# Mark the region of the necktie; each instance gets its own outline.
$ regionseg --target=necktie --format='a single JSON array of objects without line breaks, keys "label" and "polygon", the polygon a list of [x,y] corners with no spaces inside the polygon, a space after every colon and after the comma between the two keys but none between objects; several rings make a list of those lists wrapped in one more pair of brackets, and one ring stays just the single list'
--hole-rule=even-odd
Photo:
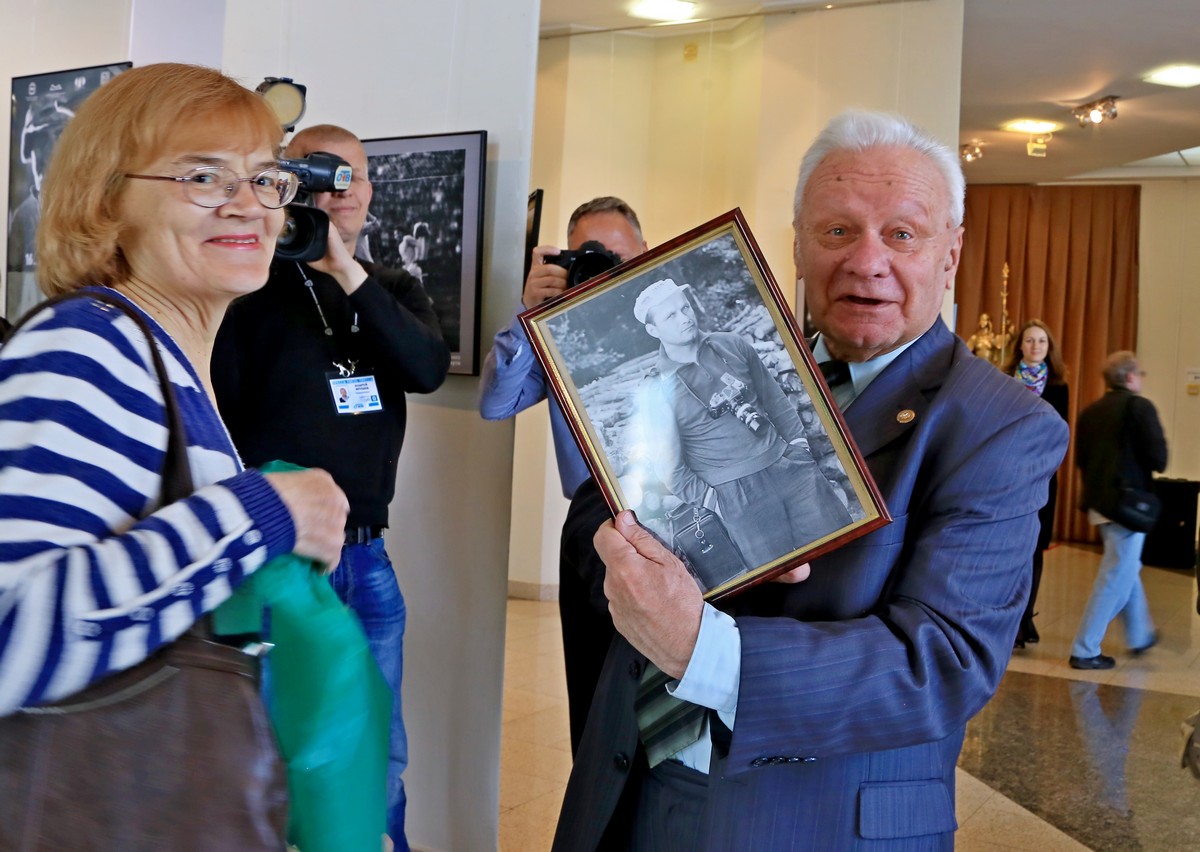
[{"label": "necktie", "polygon": [[831,389],[832,389],[850,380],[850,373],[849,364],[844,361],[836,359],[830,359],[832,360],[822,361],[818,366]]},{"label": "necktie", "polygon": [[647,662],[635,700],[635,710],[642,741],[646,751],[648,763],[652,768],[667,758],[700,739],[706,708],[674,698],[666,691],[666,685],[673,679],[652,663]]},{"label": "necktie", "polygon": [[834,400],[840,408],[845,408],[854,397],[854,389],[851,379],[850,368],[847,362],[835,359],[820,362],[818,366],[831,390]]}]

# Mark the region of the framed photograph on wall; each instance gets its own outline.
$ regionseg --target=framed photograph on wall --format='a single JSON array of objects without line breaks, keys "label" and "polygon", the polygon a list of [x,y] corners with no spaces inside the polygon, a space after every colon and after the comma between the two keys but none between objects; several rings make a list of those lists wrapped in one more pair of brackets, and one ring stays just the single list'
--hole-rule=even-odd
[{"label": "framed photograph on wall", "polygon": [[452,353],[450,373],[477,375],[479,370],[480,301],[487,131],[364,140],[374,192],[358,249],[369,260],[389,267],[406,269],[419,278],[433,301],[443,335]]},{"label": "framed photograph on wall", "polygon": [[9,188],[7,227],[6,295],[5,315],[14,320],[44,298],[36,284],[35,236],[40,214],[40,197],[41,185],[58,139],[69,120],[87,97],[119,73],[132,67],[132,62],[119,63],[12,78],[11,98]]},{"label": "framed photograph on wall", "polygon": [[639,521],[684,560],[709,601],[724,597],[779,574],[889,522],[890,516],[739,210],[734,210],[594,279],[520,317],[587,462],[614,512],[632,508]]}]

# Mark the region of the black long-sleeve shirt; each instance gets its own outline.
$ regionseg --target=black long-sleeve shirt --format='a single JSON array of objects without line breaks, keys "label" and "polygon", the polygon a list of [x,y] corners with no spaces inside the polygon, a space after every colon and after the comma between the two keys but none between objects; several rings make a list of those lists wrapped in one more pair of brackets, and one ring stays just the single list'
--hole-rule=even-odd
[{"label": "black long-sleeve shirt", "polygon": [[[349,297],[332,277],[292,262],[275,262],[265,287],[233,303],[219,332],[212,361],[212,378],[220,410],[246,466],[257,466],[274,459],[327,470],[350,499],[349,525],[387,525],[387,508],[395,492],[396,466],[406,427],[406,392],[428,393],[442,385],[451,361],[430,300],[418,281],[406,272],[363,262],[369,278]],[[336,413],[329,380],[339,373],[335,362],[347,365],[357,361],[356,376],[375,376],[384,410],[351,415]],[[312,281],[320,312],[304,282],[305,274]],[[334,334],[325,335],[325,323]]]}]

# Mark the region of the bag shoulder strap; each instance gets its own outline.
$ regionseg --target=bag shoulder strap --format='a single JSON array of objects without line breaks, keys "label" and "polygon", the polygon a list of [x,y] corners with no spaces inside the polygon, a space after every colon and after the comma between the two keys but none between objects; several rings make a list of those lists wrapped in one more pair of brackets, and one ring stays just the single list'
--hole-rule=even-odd
[{"label": "bag shoulder strap", "polygon": [[1117,454],[1119,458],[1117,476],[1118,482],[1121,487],[1135,487],[1141,491],[1143,487],[1143,482],[1132,483],[1125,474],[1125,470],[1142,471],[1142,466],[1138,461],[1137,452],[1134,448],[1131,431],[1131,410],[1135,395],[1130,392],[1123,405],[1120,418],[1120,427],[1117,440],[1119,445]]},{"label": "bag shoulder strap", "polygon": [[160,505],[167,505],[189,496],[195,491],[187,454],[187,441],[185,428],[171,381],[152,330],[141,314],[120,297],[104,290],[74,290],[50,298],[31,308],[15,323],[5,339],[5,343],[35,316],[45,309],[76,299],[89,299],[119,310],[132,320],[142,333],[148,343],[155,370],[163,395],[166,424],[168,428],[168,441],[161,471]]}]

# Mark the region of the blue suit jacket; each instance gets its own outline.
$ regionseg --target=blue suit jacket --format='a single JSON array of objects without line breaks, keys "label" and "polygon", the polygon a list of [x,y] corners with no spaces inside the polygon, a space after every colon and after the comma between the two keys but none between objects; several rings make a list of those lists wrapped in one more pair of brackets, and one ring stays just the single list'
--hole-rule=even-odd
[{"label": "blue suit jacket", "polygon": [[[740,692],[735,725],[727,749],[715,747],[702,837],[705,850],[951,849],[954,829],[954,769],[967,722],[993,694],[1005,669],[1029,589],[1031,560],[1048,482],[1067,449],[1067,426],[1051,407],[971,352],[939,322],[883,371],[845,413],[846,422],[884,496],[895,522],[813,562],[811,579],[798,585],[763,584],[724,606],[737,619],[742,645]],[[632,705],[644,659],[619,636],[609,653],[567,789],[554,850],[616,849],[626,816],[617,803],[631,778],[645,772]]]}]

